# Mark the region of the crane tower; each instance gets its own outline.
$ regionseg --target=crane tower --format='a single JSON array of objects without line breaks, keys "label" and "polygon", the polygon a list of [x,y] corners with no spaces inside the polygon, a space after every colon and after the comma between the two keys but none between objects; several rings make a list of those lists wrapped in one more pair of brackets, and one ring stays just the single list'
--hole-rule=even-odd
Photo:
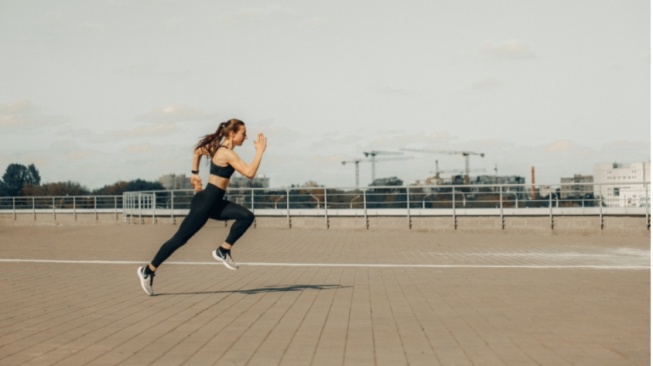
[{"label": "crane tower", "polygon": [[356,189],[360,188],[359,187],[359,174],[360,170],[359,167],[360,163],[372,163],[373,168],[372,171],[372,180],[376,179],[374,173],[375,175],[375,170],[374,165],[378,162],[394,161],[399,160],[404,160],[411,159],[411,157],[397,157],[395,158],[388,158],[378,159],[374,158],[366,159],[357,159],[342,161],[342,165],[351,164],[355,164],[355,175]]},{"label": "crane tower", "polygon": [[[376,159],[376,155],[403,155],[403,153],[399,152],[378,151],[374,150],[369,152],[364,152],[365,156],[370,158],[370,162],[372,163],[372,180],[374,181],[376,178],[376,171],[375,167],[378,160]],[[391,159],[394,160],[403,160],[401,159]],[[386,159],[383,161],[387,161],[390,159]]]},{"label": "crane tower", "polygon": [[480,157],[484,157],[484,153],[473,152],[469,151],[444,151],[440,150],[420,149],[403,148],[402,151],[418,152],[427,153],[442,154],[461,155],[465,158],[464,175],[465,180],[465,184],[469,184],[469,176],[470,168],[469,159],[470,155],[480,155]]}]

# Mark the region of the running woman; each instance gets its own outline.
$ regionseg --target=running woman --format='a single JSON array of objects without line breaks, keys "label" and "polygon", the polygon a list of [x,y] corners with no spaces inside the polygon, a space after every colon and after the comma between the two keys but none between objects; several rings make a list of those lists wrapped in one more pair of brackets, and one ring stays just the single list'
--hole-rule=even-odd
[{"label": "running woman", "polygon": [[[232,270],[237,270],[238,266],[231,257],[231,248],[250,226],[254,220],[254,214],[246,208],[224,199],[231,175],[236,171],[250,179],[255,177],[268,141],[263,134],[259,133],[258,140],[254,142],[256,153],[252,162],[248,166],[234,151],[234,147],[242,145],[247,137],[245,123],[235,118],[220,124],[215,133],[207,135],[196,145],[193,158],[191,182],[197,192],[192,200],[189,213],[184,219],[175,235],[162,245],[152,261],[147,265],[138,268],[138,274],[143,290],[149,295],[155,295],[152,286],[155,272],[160,265],[204,226],[209,218],[222,221],[235,220],[226,239],[212,254],[216,260]],[[202,182],[199,176],[199,166],[202,156],[210,156],[210,170],[209,181],[206,188],[202,191]]]}]

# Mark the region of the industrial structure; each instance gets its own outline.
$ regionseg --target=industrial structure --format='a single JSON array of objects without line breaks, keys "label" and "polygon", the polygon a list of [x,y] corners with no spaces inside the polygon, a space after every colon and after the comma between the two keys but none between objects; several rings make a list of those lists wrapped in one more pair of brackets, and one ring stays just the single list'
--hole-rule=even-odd
[{"label": "industrial structure", "polygon": [[470,155],[479,155],[480,157],[484,157],[484,153],[473,152],[469,151],[445,151],[439,150],[421,149],[407,148],[403,148],[402,151],[416,152],[425,153],[442,154],[459,155],[463,156],[465,160],[464,171],[464,178],[465,184],[469,184],[470,181],[469,176],[470,170],[470,166],[469,159]]},{"label": "industrial structure", "polygon": [[376,158],[376,155],[403,155],[403,153],[396,152],[378,151],[373,151],[369,152],[364,152],[364,155],[369,159],[357,159],[342,161],[342,165],[351,164],[355,164],[355,187],[358,189],[360,186],[360,169],[359,167],[360,163],[372,163],[372,181],[376,181],[376,162],[382,162],[404,160],[411,159],[409,157],[384,158],[380,159]]},{"label": "industrial structure", "polygon": [[[377,155],[402,155],[404,154],[400,152],[378,151],[373,150],[373,151],[363,153],[365,156],[369,158],[372,165],[372,180],[373,182],[376,178],[376,162],[380,160],[375,159]],[[404,160],[402,159],[383,159],[383,161],[396,160]]]}]

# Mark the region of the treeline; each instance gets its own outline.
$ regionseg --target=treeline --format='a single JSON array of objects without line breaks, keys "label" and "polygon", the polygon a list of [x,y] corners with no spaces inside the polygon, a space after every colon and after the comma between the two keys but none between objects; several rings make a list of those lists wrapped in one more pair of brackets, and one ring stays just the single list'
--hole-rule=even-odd
[{"label": "treeline", "polygon": [[0,196],[8,197],[19,196],[64,196],[101,195],[121,195],[127,191],[161,190],[165,189],[162,184],[156,181],[148,181],[140,179],[128,181],[119,181],[113,184],[94,190],[90,190],[79,183],[70,181],[47,183],[41,184],[41,175],[33,163],[28,166],[13,163],[8,166],[0,182]]}]

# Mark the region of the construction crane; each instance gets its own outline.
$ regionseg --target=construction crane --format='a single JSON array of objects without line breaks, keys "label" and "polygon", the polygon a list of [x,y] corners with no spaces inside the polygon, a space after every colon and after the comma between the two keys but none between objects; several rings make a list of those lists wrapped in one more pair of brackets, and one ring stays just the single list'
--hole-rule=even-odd
[{"label": "construction crane", "polygon": [[348,163],[354,163],[355,165],[355,177],[356,189],[360,188],[359,187],[359,163],[364,160],[360,159],[354,159],[356,160],[346,161],[342,161],[342,165],[346,165]]},{"label": "construction crane", "polygon": [[[359,165],[362,161],[362,163],[373,163],[373,167],[376,162],[382,162],[400,160],[404,160],[411,159],[411,157],[400,157],[396,158],[392,158],[378,159],[371,160],[373,159],[357,159],[346,161],[342,161],[342,165],[351,164],[351,163],[355,164],[355,175],[356,189],[360,188],[359,187]],[[376,178],[373,176],[372,181]],[[374,169],[373,172],[374,175]]]},{"label": "construction crane", "polygon": [[[377,151],[374,150],[369,152],[364,152],[365,156],[370,158],[370,162],[372,163],[372,179],[374,182],[376,174],[376,170],[375,167],[378,160],[376,159],[376,155],[403,155],[403,153],[399,152]],[[402,159],[392,159],[395,160],[404,160]],[[383,160],[388,162],[388,159]]]},{"label": "construction crane", "polygon": [[465,162],[464,173],[465,184],[469,184],[469,155],[480,155],[480,157],[484,157],[484,153],[473,152],[469,151],[443,151],[439,150],[419,149],[401,148],[403,149],[399,149],[403,151],[418,152],[427,153],[442,154],[461,155],[465,158]]},{"label": "construction crane", "polygon": [[[440,170],[439,171],[439,167],[438,160],[435,160],[435,171],[431,171],[430,173],[434,173],[435,174],[435,178],[440,178],[440,174],[443,173],[445,174],[450,173],[463,173],[463,170],[461,169]],[[487,170],[483,169],[470,169],[469,172],[484,172]]]}]

